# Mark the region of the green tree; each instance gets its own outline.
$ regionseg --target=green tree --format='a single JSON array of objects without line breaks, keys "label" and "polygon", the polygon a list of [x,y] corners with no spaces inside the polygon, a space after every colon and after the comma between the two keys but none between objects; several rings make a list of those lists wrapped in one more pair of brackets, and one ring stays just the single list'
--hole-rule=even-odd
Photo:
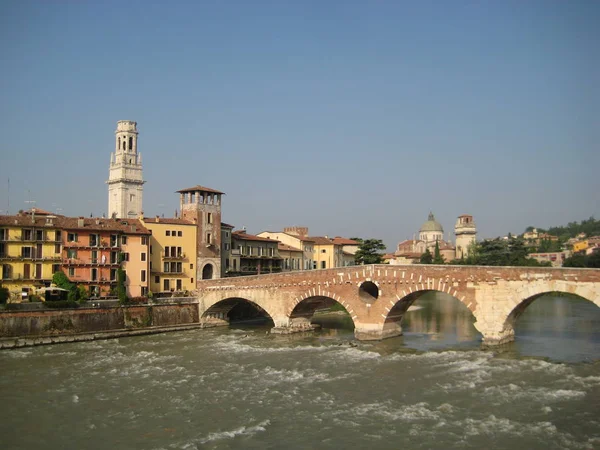
[{"label": "green tree", "polygon": [[444,257],[441,255],[439,246],[439,242],[436,240],[436,244],[435,246],[433,259],[432,263],[435,264],[444,264],[445,262]]},{"label": "green tree", "polygon": [[359,243],[359,247],[355,255],[355,264],[380,264],[383,260],[383,251],[385,251],[386,247],[380,239],[371,239],[351,238]]},{"label": "green tree", "polygon": [[128,300],[125,283],[126,277],[125,271],[121,268],[117,268],[117,293],[119,300],[121,304],[127,303]]},{"label": "green tree", "polygon": [[0,285],[0,304],[6,304],[10,296],[10,294],[9,289]]},{"label": "green tree", "polygon": [[429,249],[425,249],[427,250],[421,255],[420,259],[420,263],[423,264],[432,264],[433,262],[433,257]]},{"label": "green tree", "polygon": [[65,274],[65,273],[61,271],[57,271],[59,272],[54,273],[52,279],[52,283],[58,287],[70,291],[73,289],[74,285]]}]

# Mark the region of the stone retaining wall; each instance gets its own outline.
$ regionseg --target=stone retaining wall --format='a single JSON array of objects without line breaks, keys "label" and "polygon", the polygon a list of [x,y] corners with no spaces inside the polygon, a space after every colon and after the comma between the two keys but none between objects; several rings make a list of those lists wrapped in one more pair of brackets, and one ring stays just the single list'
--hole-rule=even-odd
[{"label": "stone retaining wall", "polygon": [[199,320],[197,303],[187,303],[162,305],[123,306],[108,308],[92,308],[65,310],[26,311],[5,311],[0,313],[0,338],[34,336],[41,337],[70,335],[83,333],[104,332],[114,330],[131,330],[152,327],[165,327],[179,325],[198,324]]}]

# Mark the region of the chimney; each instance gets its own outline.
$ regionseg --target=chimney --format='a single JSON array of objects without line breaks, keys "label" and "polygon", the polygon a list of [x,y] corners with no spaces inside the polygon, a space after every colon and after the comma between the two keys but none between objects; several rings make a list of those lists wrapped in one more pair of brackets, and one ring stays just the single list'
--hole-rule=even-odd
[{"label": "chimney", "polygon": [[80,228],[84,227],[84,219],[83,217],[79,217],[77,223],[78,227],[80,227]]},{"label": "chimney", "polygon": [[160,221],[159,215],[156,215],[155,220],[156,223],[159,223]]}]

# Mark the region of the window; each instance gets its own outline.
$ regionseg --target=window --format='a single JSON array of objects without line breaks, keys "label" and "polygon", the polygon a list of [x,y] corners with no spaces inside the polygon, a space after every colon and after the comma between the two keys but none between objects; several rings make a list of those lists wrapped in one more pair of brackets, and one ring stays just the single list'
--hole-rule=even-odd
[{"label": "window", "polygon": [[160,276],[155,276],[155,278],[154,282],[158,284],[160,283]]},{"label": "window", "polygon": [[59,272],[60,272],[60,265],[58,264],[53,264],[52,267],[52,274]]},{"label": "window", "polygon": [[141,239],[141,244],[144,245],[148,245],[148,238],[146,236],[142,236]]},{"label": "window", "polygon": [[89,239],[89,245],[92,247],[98,246],[99,244],[100,238],[99,240],[99,235],[95,234],[90,234]]},{"label": "window", "polygon": [[148,287],[143,286],[141,289],[141,292],[142,296],[147,296],[148,294]]},{"label": "window", "polygon": [[207,223],[212,225],[213,221],[212,213],[207,213]]},{"label": "window", "polygon": [[110,255],[110,263],[113,264],[117,264],[118,262],[118,252],[114,251],[112,251]]},{"label": "window", "polygon": [[321,261],[321,269],[325,269],[326,267],[326,263],[325,261]]},{"label": "window", "polygon": [[90,261],[94,264],[98,262],[98,252],[97,250],[93,250],[91,253],[91,257],[92,261]]},{"label": "window", "polygon": [[192,263],[191,265],[190,263],[190,269],[193,269],[194,268]]},{"label": "window", "polygon": [[166,230],[165,233],[166,236],[170,236],[171,235],[171,231],[170,230]]},{"label": "window", "polygon": [[177,291],[181,291],[182,289],[182,281],[181,279],[177,279],[176,282],[176,289]]},{"label": "window", "polygon": [[223,246],[224,246],[224,250],[229,250],[229,245],[228,243],[224,243]]},{"label": "window", "polygon": [[111,269],[110,272],[110,281],[116,281],[117,279],[117,269]]},{"label": "window", "polygon": [[164,279],[163,282],[163,289],[164,291],[168,291],[170,290],[170,286],[169,279]]},{"label": "window", "polygon": [[73,259],[77,258],[77,249],[76,249],[71,248],[67,249],[67,258]]},{"label": "window", "polygon": [[69,267],[68,272],[69,277],[74,277],[75,275],[75,268],[73,267]]},{"label": "window", "polygon": [[194,279],[192,278],[191,277],[190,281],[193,285],[194,282]]},{"label": "window", "polygon": [[36,230],[36,240],[41,241],[45,240],[44,239],[44,234],[43,230]]},{"label": "window", "polygon": [[131,137],[129,137],[129,149],[132,150],[133,148],[133,138]]},{"label": "window", "polygon": [[171,236],[177,236],[177,234],[175,230],[172,230],[171,232]]},{"label": "window", "polygon": [[60,254],[61,252],[61,245],[59,244],[55,244],[55,246],[54,253],[56,254]]},{"label": "window", "polygon": [[149,249],[150,251],[151,256],[153,253],[153,249],[152,245],[150,245]]},{"label": "window", "polygon": [[21,252],[22,254],[20,255],[24,258],[31,258],[32,254],[32,248],[30,247],[22,247]]},{"label": "window", "polygon": [[32,240],[32,230],[28,229],[24,229],[26,230],[22,230],[22,239],[25,240]]},{"label": "window", "polygon": [[182,237],[182,231],[178,231],[177,234],[178,237]]},{"label": "window", "polygon": [[141,254],[141,261],[146,261],[146,254],[147,253],[143,252]]},{"label": "window", "polygon": [[211,244],[212,242],[212,237],[211,233],[207,233],[206,236],[206,240],[207,244]]},{"label": "window", "polygon": [[78,234],[76,233],[68,233],[67,236],[67,241],[70,242],[77,242],[78,240]]},{"label": "window", "polygon": [[146,282],[146,270],[141,270],[141,282]]},{"label": "window", "polygon": [[41,279],[42,277],[42,264],[36,264],[35,267],[35,278],[37,279]]},{"label": "window", "polygon": [[62,234],[60,230],[56,230],[55,233],[55,241],[61,241],[62,237]]},{"label": "window", "polygon": [[92,268],[91,271],[91,281],[97,281],[98,279],[98,269],[96,268]]},{"label": "window", "polygon": [[163,269],[164,269],[163,272],[168,273],[170,268],[170,264],[168,262],[164,262]]},{"label": "window", "polygon": [[326,249],[322,249],[321,252],[322,253],[326,253]]},{"label": "window", "polygon": [[3,264],[2,267],[2,279],[8,279],[12,278],[12,266],[8,264]]},{"label": "window", "polygon": [[129,253],[127,252],[123,253],[122,254],[122,261],[129,261]]},{"label": "window", "polygon": [[118,235],[113,234],[113,235],[110,236],[110,243],[111,247],[117,247],[118,245]]},{"label": "window", "polygon": [[127,236],[122,236],[121,241],[122,245],[126,245],[127,243]]}]

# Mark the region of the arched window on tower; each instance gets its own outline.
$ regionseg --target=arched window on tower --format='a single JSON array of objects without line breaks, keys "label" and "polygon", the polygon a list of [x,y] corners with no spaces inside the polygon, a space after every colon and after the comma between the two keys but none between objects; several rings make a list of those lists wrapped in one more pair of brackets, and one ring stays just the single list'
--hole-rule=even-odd
[{"label": "arched window on tower", "polygon": [[123,150],[126,150],[126,141],[124,138],[123,143]]},{"label": "arched window on tower", "polygon": [[129,137],[129,149],[132,150],[133,148],[133,138],[131,137]]},{"label": "arched window on tower", "polygon": [[121,140],[119,136],[118,138],[118,149],[122,148],[121,147]]}]

